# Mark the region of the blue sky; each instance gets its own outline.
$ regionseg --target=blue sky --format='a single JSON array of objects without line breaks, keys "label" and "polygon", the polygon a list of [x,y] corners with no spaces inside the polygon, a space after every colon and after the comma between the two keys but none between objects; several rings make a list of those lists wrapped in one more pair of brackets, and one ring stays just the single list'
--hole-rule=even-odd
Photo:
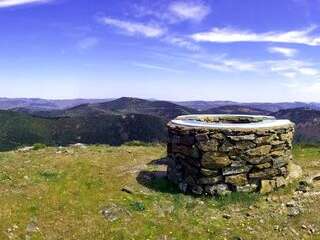
[{"label": "blue sky", "polygon": [[224,100],[247,101],[320,101],[320,0],[156,0],[107,0],[0,0],[0,97],[80,98],[105,98],[127,96],[173,100]]}]

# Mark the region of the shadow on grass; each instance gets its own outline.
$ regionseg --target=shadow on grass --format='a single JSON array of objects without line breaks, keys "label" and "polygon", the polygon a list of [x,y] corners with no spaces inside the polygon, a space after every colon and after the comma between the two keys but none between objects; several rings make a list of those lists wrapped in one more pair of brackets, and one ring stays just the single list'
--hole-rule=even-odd
[{"label": "shadow on grass", "polygon": [[168,165],[168,158],[162,158],[154,160],[153,160],[146,165]]},{"label": "shadow on grass", "polygon": [[[148,188],[158,192],[174,194],[178,194],[179,190],[177,186],[168,180],[166,171],[150,171],[144,170],[140,172],[139,173],[136,179],[138,183]],[[146,165],[167,165],[168,163],[168,159],[166,158],[159,158],[161,159],[156,159],[151,161]]]},{"label": "shadow on grass", "polygon": [[158,192],[174,194],[178,194],[179,190],[176,185],[169,181],[168,179],[165,171],[141,171],[136,178],[138,183],[148,188]]}]

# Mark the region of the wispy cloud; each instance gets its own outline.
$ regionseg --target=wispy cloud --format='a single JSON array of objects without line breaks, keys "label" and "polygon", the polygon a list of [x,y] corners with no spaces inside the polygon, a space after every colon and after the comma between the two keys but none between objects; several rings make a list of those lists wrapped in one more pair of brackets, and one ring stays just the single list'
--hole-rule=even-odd
[{"label": "wispy cloud", "polygon": [[169,6],[169,10],[171,14],[177,17],[178,19],[183,20],[189,20],[200,21],[204,19],[210,12],[211,11],[209,6],[205,5],[202,1],[175,1],[177,2],[172,2]]},{"label": "wispy cloud", "polygon": [[265,67],[273,72],[277,73],[288,78],[295,78],[299,76],[313,77],[317,77],[320,73],[318,69],[318,65],[314,63],[305,61],[297,60],[280,60],[278,61],[266,61],[265,63]]},{"label": "wispy cloud", "polygon": [[198,51],[200,50],[200,46],[190,41],[189,40],[182,37],[172,36],[167,36],[163,38],[163,41],[172,45],[178,46],[179,47],[184,48],[191,51]]},{"label": "wispy cloud", "polygon": [[286,57],[294,57],[297,53],[298,51],[297,50],[292,48],[276,47],[272,47],[268,48],[268,50],[270,53],[275,53],[280,54]]},{"label": "wispy cloud", "polygon": [[77,48],[81,50],[86,50],[94,47],[98,45],[100,40],[98,38],[94,37],[89,37],[85,38],[81,40],[77,43]]},{"label": "wispy cloud", "polygon": [[224,43],[247,42],[266,42],[283,43],[302,44],[312,46],[320,46],[320,36],[312,34],[317,27],[312,26],[303,30],[290,31],[286,32],[274,32],[256,33],[248,31],[239,30],[228,28],[214,28],[210,31],[206,32],[196,33],[191,36],[192,39],[198,42],[205,42]]},{"label": "wispy cloud", "polygon": [[210,14],[211,10],[210,6],[206,4],[201,0],[181,0],[177,1],[172,1],[168,4],[164,4],[159,1],[155,1],[150,4],[146,6],[136,4],[132,6],[136,17],[141,17],[150,16],[159,20],[166,23],[171,24],[179,23],[185,21],[189,21],[199,22],[206,18]]},{"label": "wispy cloud", "polygon": [[223,72],[240,71],[249,71],[249,72],[258,70],[257,69],[257,67],[256,63],[252,62],[248,62],[230,59],[219,59],[221,60],[217,60],[210,62],[197,62],[200,67],[203,67],[209,69]]},{"label": "wispy cloud", "polygon": [[108,17],[104,17],[99,20],[103,23],[103,24],[115,27],[122,30],[123,31],[128,34],[139,35],[146,36],[144,37],[152,38],[159,37],[165,34],[166,31],[167,30],[155,24],[147,24],[129,21],[124,21]]},{"label": "wispy cloud", "polygon": [[158,70],[163,71],[177,73],[182,73],[182,71],[171,68],[155,65],[151,64],[141,63],[134,62],[133,64],[132,62],[132,65],[137,67],[142,68],[154,70]]},{"label": "wispy cloud", "polygon": [[52,1],[50,0],[0,0],[0,8],[12,7],[14,6],[27,4],[38,3],[46,3]]}]

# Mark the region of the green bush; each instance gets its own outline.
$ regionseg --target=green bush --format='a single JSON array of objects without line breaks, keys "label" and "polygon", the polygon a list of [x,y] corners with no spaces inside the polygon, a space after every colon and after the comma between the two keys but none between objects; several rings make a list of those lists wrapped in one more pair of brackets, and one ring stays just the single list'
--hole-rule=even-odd
[{"label": "green bush", "polygon": [[38,150],[43,149],[47,147],[45,144],[39,143],[37,143],[33,145],[33,150]]}]

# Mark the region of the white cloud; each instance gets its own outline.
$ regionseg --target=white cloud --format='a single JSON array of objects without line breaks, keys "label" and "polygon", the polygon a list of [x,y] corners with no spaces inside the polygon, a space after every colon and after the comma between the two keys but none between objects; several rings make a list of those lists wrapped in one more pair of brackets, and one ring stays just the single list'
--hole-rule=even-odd
[{"label": "white cloud", "polygon": [[132,65],[136,66],[136,67],[149,69],[153,70],[157,70],[164,71],[168,72],[181,73],[182,71],[166,67],[150,64],[142,63],[132,63]]},{"label": "white cloud", "polygon": [[81,40],[77,43],[77,47],[82,50],[86,50],[94,47],[98,45],[99,41],[99,39],[95,37],[89,37],[85,38]]},{"label": "white cloud", "polygon": [[192,42],[191,42],[186,39],[182,37],[170,36],[165,36],[167,37],[163,38],[164,42],[174,45],[178,46],[179,47],[184,48],[191,51],[199,51],[200,49],[200,47]]},{"label": "white cloud", "polygon": [[45,3],[51,1],[49,0],[0,0],[0,8],[11,7],[19,5],[27,4],[38,3]]},{"label": "white cloud", "polygon": [[223,57],[218,57],[210,60],[192,60],[200,66],[209,69],[224,72],[234,72],[232,71],[249,72],[255,71],[258,69],[259,65],[255,62],[250,62],[242,60],[228,59],[227,59]]},{"label": "white cloud", "polygon": [[214,28],[210,31],[206,32],[196,33],[191,36],[192,39],[198,42],[207,42],[224,43],[247,42],[266,42],[283,43],[302,44],[312,46],[320,46],[320,36],[311,35],[315,29],[314,25],[304,30],[291,31],[285,32],[274,32],[256,33],[248,31],[237,30],[228,28]]},{"label": "white cloud", "polygon": [[270,69],[271,72],[275,72],[286,77],[291,78],[295,78],[299,76],[315,77],[319,75],[320,74],[317,64],[309,62],[296,60],[280,60],[278,61],[269,61],[265,62],[265,68]]},{"label": "white cloud", "polygon": [[129,34],[133,34],[142,35],[146,37],[151,38],[159,37],[165,34],[166,30],[157,25],[151,24],[148,25],[146,24],[136,22],[124,21],[112,18],[107,17],[103,17],[102,19],[101,17],[101,22],[106,25],[112,26],[120,29],[124,31]]},{"label": "white cloud", "polygon": [[206,5],[199,1],[198,2],[192,1],[178,1],[171,3],[169,6],[169,11],[174,15],[180,19],[183,20],[189,20],[200,21],[204,19],[210,12],[210,7]]},{"label": "white cloud", "polygon": [[172,24],[178,23],[184,21],[190,20],[192,21],[199,22],[203,20],[206,16],[210,14],[211,11],[210,6],[206,5],[203,0],[180,0],[176,1],[169,1],[168,0],[169,4],[164,4],[160,1],[154,1],[150,3],[147,7],[141,5],[133,4],[134,16],[139,17],[151,16],[167,23]]},{"label": "white cloud", "polygon": [[297,54],[297,50],[292,48],[276,47],[272,47],[268,48],[268,50],[270,53],[277,53],[282,55],[286,57],[292,57],[296,55]]}]

